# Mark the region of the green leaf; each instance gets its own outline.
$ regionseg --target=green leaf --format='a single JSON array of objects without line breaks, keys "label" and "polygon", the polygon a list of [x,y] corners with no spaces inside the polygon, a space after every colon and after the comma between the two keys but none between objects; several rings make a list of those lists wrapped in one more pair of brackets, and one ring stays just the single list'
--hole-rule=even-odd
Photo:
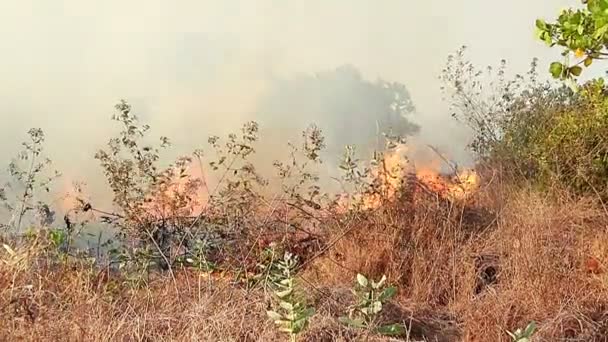
[{"label": "green leaf", "polygon": [[296,334],[302,331],[307,325],[308,321],[305,319],[299,319],[292,324],[292,327],[293,333],[297,333]]},{"label": "green leaf", "polygon": [[381,279],[378,283],[376,283],[372,281],[372,287],[375,289],[379,289],[385,282],[387,278],[384,274]]},{"label": "green leaf", "polygon": [[291,334],[294,332],[292,328],[286,327],[284,327],[279,329],[280,332],[285,332]]},{"label": "green leaf", "polygon": [[65,241],[67,237],[65,232],[61,230],[56,229],[50,231],[50,238],[54,246],[57,247],[63,244]]},{"label": "green leaf", "polygon": [[381,326],[375,330],[379,333],[386,336],[396,336],[403,335],[406,331],[406,329],[400,324],[391,324],[387,325]]},{"label": "green leaf", "polygon": [[397,292],[397,288],[395,287],[389,287],[385,289],[380,296],[379,299],[381,302],[385,302],[395,296]]},{"label": "green leaf", "polygon": [[372,313],[373,314],[377,314],[382,311],[382,302],[378,301],[374,301],[376,302],[373,302],[371,307]]},{"label": "green leaf", "polygon": [[302,312],[301,311],[300,316],[304,318],[308,318],[312,317],[315,313],[315,309],[311,307],[309,308],[308,308]]},{"label": "green leaf", "polygon": [[607,24],[605,25],[604,25],[595,31],[593,39],[599,39],[605,35],[607,32],[608,34],[608,24]]},{"label": "green leaf", "polygon": [[293,292],[293,289],[288,289],[288,290],[277,292],[276,293],[277,297],[282,298],[283,298],[289,295]]},{"label": "green leaf", "polygon": [[360,274],[357,274],[356,279],[357,277],[357,282],[363,287],[367,287],[368,285],[368,279],[364,276]]},{"label": "green leaf", "polygon": [[338,320],[342,323],[349,326],[357,328],[365,328],[365,324],[364,320],[360,318],[354,319],[344,316],[345,317],[340,317]]},{"label": "green leaf", "polygon": [[291,322],[287,320],[283,319],[275,321],[275,324],[279,325],[288,326],[289,326]]},{"label": "green leaf", "polygon": [[558,62],[552,62],[550,66],[550,71],[551,75],[555,78],[559,78],[562,74],[564,69],[564,65],[562,63]]},{"label": "green leaf", "polygon": [[554,44],[553,41],[552,37],[550,33],[546,31],[540,31],[539,29],[539,32],[537,34],[541,40],[545,42],[548,46],[552,46]]},{"label": "green leaf", "polygon": [[578,85],[572,78],[568,78],[565,82],[568,87],[575,93],[578,93],[580,89]]},{"label": "green leaf", "polygon": [[547,26],[545,21],[541,19],[537,19],[536,22],[536,27],[539,29],[544,30],[548,27]]},{"label": "green leaf", "polygon": [[585,67],[589,67],[592,63],[593,62],[593,58],[591,57],[587,57],[584,61],[584,63]]},{"label": "green leaf", "polygon": [[280,307],[286,310],[293,310],[293,305],[290,303],[283,301],[282,300],[279,304]]},{"label": "green leaf", "polygon": [[574,75],[575,76],[580,76],[582,72],[582,68],[579,66],[574,66],[570,68],[570,73]]},{"label": "green leaf", "polygon": [[526,328],[525,332],[524,333],[526,337],[530,337],[534,332],[536,328],[536,324],[533,320],[532,322],[530,322]]},{"label": "green leaf", "polygon": [[271,320],[278,321],[282,319],[283,317],[278,313],[274,311],[267,311],[267,315]]}]

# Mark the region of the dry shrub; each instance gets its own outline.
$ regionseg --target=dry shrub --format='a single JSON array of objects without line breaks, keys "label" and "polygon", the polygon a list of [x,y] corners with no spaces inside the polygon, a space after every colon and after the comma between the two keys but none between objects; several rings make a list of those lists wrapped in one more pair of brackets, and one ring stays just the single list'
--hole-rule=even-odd
[{"label": "dry shrub", "polygon": [[[5,251],[0,252],[0,329],[3,333],[1,340],[50,341],[280,341],[286,339],[268,319],[265,313],[269,306],[269,298],[260,288],[250,289],[227,278],[209,278],[195,271],[179,270],[172,279],[168,274],[156,274],[145,287],[132,288],[120,274],[107,270],[94,268],[80,259],[69,258],[61,262],[50,263],[43,245],[36,245],[36,249],[25,246],[13,249],[21,263],[8,263],[14,258]],[[312,320],[312,326],[302,336],[302,341],[352,341],[367,338],[363,332],[350,330],[339,323],[336,318],[344,313],[348,303],[336,304],[348,297],[332,289],[326,289],[333,297],[331,301],[317,297],[315,304],[320,308]],[[379,336],[369,336],[368,341],[383,341]]]},{"label": "dry shrub", "polygon": [[[537,338],[551,340],[562,338],[584,338],[592,335],[599,323],[589,318],[604,306],[607,298],[605,276],[585,266],[590,257],[597,258],[599,264],[606,262],[605,254],[595,251],[593,246],[597,246],[608,237],[606,230],[606,216],[599,206],[588,200],[551,199],[542,197],[537,193],[521,192],[513,196],[499,217],[497,228],[487,233],[482,241],[468,249],[475,254],[484,253],[497,256],[499,269],[496,284],[476,297],[470,292],[463,291],[453,306],[463,322],[465,335],[472,340],[507,340],[503,331],[525,326],[530,319],[541,323]],[[463,289],[470,288],[470,280],[465,277],[461,285]]]},{"label": "dry shrub", "polygon": [[342,288],[352,286],[355,275],[360,272],[378,280],[385,273],[392,283],[398,285],[400,292],[399,303],[389,310],[390,321],[402,321],[411,328],[412,338],[445,341],[453,341],[458,336],[455,317],[449,310],[455,298],[457,282],[464,270],[474,279],[474,270],[459,262],[462,252],[460,248],[492,223],[486,216],[491,216],[491,212],[480,212],[478,207],[472,204],[465,206],[442,199],[435,194],[418,192],[413,196],[406,196],[392,204],[364,215],[358,215],[336,229],[335,236],[329,238],[331,248],[322,256],[315,260],[303,276],[313,283]]},{"label": "dry shrub", "polygon": [[134,340],[155,341],[246,341],[275,340],[281,338],[265,317],[266,301],[259,291],[249,292],[242,288],[231,286],[227,281],[217,280],[210,281],[198,279],[198,275],[187,272],[180,272],[175,280],[165,276],[156,277],[146,288],[134,289],[129,287],[118,277],[113,275],[108,278],[99,277],[99,273],[77,261],[70,261],[51,267],[29,267],[37,272],[20,272],[4,263],[1,268],[2,280],[0,290],[0,300],[2,304],[0,329],[8,340],[46,341],[50,340],[75,341],[130,341]]},{"label": "dry shrub", "polygon": [[336,241],[325,255],[317,259],[305,274],[314,283],[345,287],[351,285],[354,275],[358,272],[376,277],[387,274],[392,282],[399,285],[401,305],[407,303],[412,309],[413,318],[421,321],[424,312],[433,312],[423,319],[438,319],[444,323],[455,321],[460,326],[463,339],[473,341],[510,341],[506,331],[512,331],[534,320],[540,323],[536,339],[551,341],[562,339],[603,340],[606,332],[607,322],[608,277],[605,273],[608,260],[608,217],[600,204],[593,200],[546,196],[528,189],[518,190],[494,185],[479,192],[472,203],[458,204],[418,195],[415,203],[401,203],[358,218],[335,234]]},{"label": "dry shrub", "polygon": [[[301,336],[306,341],[383,340],[342,326],[337,320],[353,301],[348,291],[357,272],[377,279],[384,273],[399,289],[399,296],[383,313],[387,320],[404,323],[411,328],[411,341],[510,341],[505,331],[523,327],[532,319],[538,323],[537,341],[583,340],[604,342],[608,333],[608,229],[608,216],[602,204],[592,199],[573,199],[566,196],[547,196],[529,189],[518,189],[495,182],[481,189],[470,202],[451,202],[430,193],[419,192],[371,212],[354,214],[326,221],[328,236],[323,237],[321,250],[306,260],[300,281],[316,310],[309,329]],[[265,315],[270,299],[261,288],[249,290],[242,284],[231,283],[229,279],[208,279],[193,271],[176,270],[174,279],[165,273],[156,274],[144,288],[131,288],[120,275],[91,266],[86,260],[69,257],[65,260],[53,258],[43,240],[14,247],[13,256],[4,250],[0,251],[0,329],[10,340],[158,340],[269,341],[283,339]]]}]

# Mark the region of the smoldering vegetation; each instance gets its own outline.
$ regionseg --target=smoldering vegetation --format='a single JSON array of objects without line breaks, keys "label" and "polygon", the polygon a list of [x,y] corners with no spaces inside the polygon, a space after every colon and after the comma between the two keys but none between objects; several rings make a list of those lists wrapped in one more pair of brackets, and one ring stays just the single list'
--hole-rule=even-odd
[{"label": "smoldering vegetation", "polygon": [[[601,183],[605,173],[598,167],[604,140],[582,140],[569,123],[589,128],[585,139],[604,134],[601,118],[606,94],[601,83],[589,82],[581,93],[538,80],[535,61],[528,72],[510,79],[502,64],[492,71],[480,71],[461,50],[450,56],[442,77],[446,96],[457,119],[474,131],[471,152],[477,161],[473,168],[464,168],[439,149],[432,149],[420,159],[421,147],[415,145],[417,128],[409,119],[414,107],[403,85],[381,81],[366,81],[352,67],[281,81],[261,110],[270,124],[267,132],[281,132],[269,141],[284,140],[282,158],[266,157],[262,123],[246,122],[233,133],[209,137],[202,147],[173,159],[171,139],[157,135],[127,100],[117,103],[112,121],[117,132],[94,155],[112,202],[106,205],[77,184],[61,195],[60,177],[46,152],[44,131],[33,128],[17,157],[9,164],[7,180],[0,193],[4,212],[0,274],[1,328],[9,338],[32,340],[270,340],[293,339],[315,341],[385,340],[428,341],[508,341],[509,333],[536,321],[535,339],[544,340],[601,340],[606,336],[605,227],[607,220]],[[294,128],[333,112],[350,113],[358,120],[306,126],[295,136],[279,125],[282,111],[272,111],[296,100]],[[331,148],[352,139],[353,143],[338,151]],[[568,139],[554,140],[556,128]],[[299,94],[319,91],[307,100]]]}]

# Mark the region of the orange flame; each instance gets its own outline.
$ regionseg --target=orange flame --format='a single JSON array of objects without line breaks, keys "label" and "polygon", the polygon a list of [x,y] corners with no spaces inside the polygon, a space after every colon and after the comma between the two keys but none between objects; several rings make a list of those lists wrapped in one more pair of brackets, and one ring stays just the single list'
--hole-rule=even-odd
[{"label": "orange flame", "polygon": [[358,194],[351,196],[352,202],[347,204],[348,196],[342,196],[338,207],[345,209],[354,203],[358,203],[362,209],[366,210],[378,208],[385,201],[393,200],[406,184],[405,179],[408,175],[415,175],[417,181],[423,184],[432,191],[446,198],[456,201],[465,201],[479,188],[479,176],[473,169],[468,169],[457,172],[449,177],[440,174],[441,160],[437,158],[430,161],[421,166],[415,166],[407,160],[408,147],[403,144],[386,154],[371,172],[371,178],[381,183],[377,186],[377,191],[371,194]]},{"label": "orange flame", "polygon": [[204,180],[200,171],[191,165],[188,165],[185,173],[181,174],[178,169],[167,181],[159,186],[148,199],[144,204],[142,210],[151,216],[155,217],[188,216],[194,216],[203,211],[206,203],[207,196],[201,184]]}]

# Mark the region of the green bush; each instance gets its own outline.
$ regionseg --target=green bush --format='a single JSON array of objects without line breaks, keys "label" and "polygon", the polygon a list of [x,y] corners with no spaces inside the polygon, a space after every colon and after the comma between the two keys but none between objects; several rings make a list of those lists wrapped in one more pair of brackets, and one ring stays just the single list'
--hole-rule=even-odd
[{"label": "green bush", "polygon": [[455,117],[469,125],[473,132],[471,147],[481,163],[499,168],[516,179],[524,179],[547,189],[552,188],[556,185],[567,188],[580,195],[597,195],[608,199],[608,94],[603,78],[584,83],[577,92],[564,85],[538,81],[535,61],[531,70],[524,76],[516,75],[512,81],[505,78],[504,63],[496,74],[480,71],[464,58],[462,49],[455,55],[450,57],[443,77]]},{"label": "green bush", "polygon": [[[595,80],[584,85],[580,94],[575,95],[569,103],[562,103],[555,108],[550,108],[544,116],[546,120],[539,130],[533,132],[533,138],[531,154],[532,159],[539,171],[540,180],[544,183],[557,181],[580,194],[591,193],[599,194],[604,198],[608,193],[606,187],[608,179],[608,130],[608,98],[603,80]],[[518,145],[507,139],[506,144]],[[512,131],[509,137],[519,132]]]}]

